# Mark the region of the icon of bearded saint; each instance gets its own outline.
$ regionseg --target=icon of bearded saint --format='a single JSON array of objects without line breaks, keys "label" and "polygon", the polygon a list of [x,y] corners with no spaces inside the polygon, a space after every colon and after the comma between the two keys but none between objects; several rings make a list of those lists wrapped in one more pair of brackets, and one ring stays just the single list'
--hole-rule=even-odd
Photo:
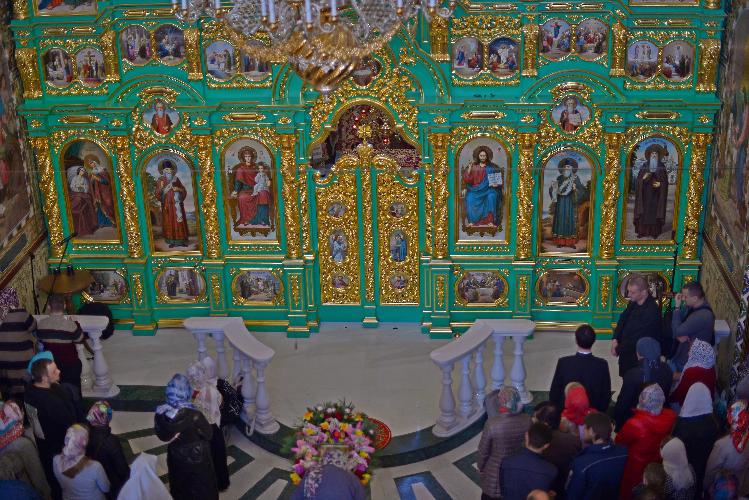
[{"label": "icon of bearded saint", "polygon": [[161,135],[165,135],[169,133],[174,125],[167,111],[167,107],[165,102],[161,100],[156,100],[153,106],[154,112],[150,125],[153,131]]}]

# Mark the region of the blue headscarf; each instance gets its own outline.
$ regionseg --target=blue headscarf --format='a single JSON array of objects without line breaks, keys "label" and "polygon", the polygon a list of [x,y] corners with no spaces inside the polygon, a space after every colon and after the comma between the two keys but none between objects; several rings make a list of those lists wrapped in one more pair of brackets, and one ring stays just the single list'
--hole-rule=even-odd
[{"label": "blue headscarf", "polygon": [[175,374],[166,386],[166,403],[159,406],[156,410],[156,414],[166,414],[166,417],[173,418],[180,409],[185,408],[195,409],[196,408],[192,401],[192,388],[187,377],[181,374]]},{"label": "blue headscarf", "polygon": [[655,382],[656,371],[660,363],[661,349],[659,342],[655,339],[651,337],[643,337],[638,340],[636,346],[636,351],[643,359],[643,382],[646,383]]}]

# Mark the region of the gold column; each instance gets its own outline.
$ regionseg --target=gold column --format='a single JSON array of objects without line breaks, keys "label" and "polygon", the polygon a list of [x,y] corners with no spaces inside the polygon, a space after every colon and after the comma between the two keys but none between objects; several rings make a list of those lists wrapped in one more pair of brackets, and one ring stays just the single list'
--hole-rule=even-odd
[{"label": "gold column", "polygon": [[308,165],[304,164],[300,164],[297,169],[299,192],[299,201],[302,220],[301,224],[302,238],[302,246],[304,254],[308,255],[312,254],[311,237],[308,196],[307,175],[307,171]]},{"label": "gold column", "polygon": [[[44,204],[43,206],[48,225],[49,238],[52,243],[63,240],[63,232],[60,208],[56,187],[54,170],[50,155],[48,137],[31,137],[32,147],[35,149],[37,162],[39,166],[40,188],[44,198]],[[50,257],[61,257],[63,248],[53,243],[50,247]]]},{"label": "gold column", "polygon": [[17,64],[23,85],[23,97],[27,99],[33,99],[42,97],[41,83],[38,70],[36,49],[32,48],[18,48],[16,51],[16,58]]},{"label": "gold column", "polygon": [[689,182],[687,190],[687,204],[685,218],[685,228],[684,241],[682,247],[682,257],[688,259],[696,259],[697,239],[700,232],[699,229],[700,216],[702,209],[702,196],[704,184],[704,174],[706,162],[706,149],[712,138],[712,134],[696,133],[692,135],[692,156],[689,168]]},{"label": "gold column", "polygon": [[605,160],[605,176],[603,180],[603,200],[601,210],[601,215],[599,253],[601,259],[611,259],[614,255],[615,234],[617,211],[617,202],[619,198],[619,178],[621,170],[620,157],[620,150],[624,137],[623,133],[605,133],[605,140],[606,155]]},{"label": "gold column", "polygon": [[720,53],[720,40],[716,39],[704,39],[700,41],[700,47],[699,68],[697,73],[698,77],[698,82],[696,88],[697,92],[704,92],[711,93],[716,91],[716,81],[718,65]]},{"label": "gold column", "polygon": [[625,62],[627,47],[627,43],[628,33],[626,27],[621,22],[617,22],[612,28],[613,34],[612,65],[611,64],[610,76],[625,76]]},{"label": "gold column", "polygon": [[201,135],[195,138],[198,149],[198,159],[200,171],[200,188],[202,196],[202,200],[201,209],[203,213],[205,221],[205,232],[206,244],[205,255],[210,258],[215,258],[219,257],[221,252],[219,230],[218,225],[217,196],[214,178],[214,167],[212,159],[212,140],[211,136]]},{"label": "gold column", "polygon": [[100,41],[103,53],[105,63],[106,81],[111,82],[119,81],[120,77],[119,72],[119,61],[116,52],[116,31],[108,30],[100,36]]},{"label": "gold column", "polygon": [[607,311],[609,304],[610,292],[611,276],[607,275],[602,275],[600,281],[600,305],[602,311]]},{"label": "gold column", "polygon": [[449,194],[448,183],[448,174],[447,147],[449,140],[449,134],[445,133],[435,133],[430,135],[430,140],[432,147],[434,182],[435,196],[434,194],[433,229],[433,237],[434,257],[441,259],[447,257],[448,253],[448,234],[449,230],[448,203]]},{"label": "gold column", "polygon": [[538,39],[539,35],[539,26],[536,24],[524,24],[522,28],[524,39],[523,67],[521,72],[523,76],[537,76],[538,72],[537,67]]},{"label": "gold column", "polygon": [[450,60],[450,56],[448,52],[448,21],[440,16],[433,16],[430,28],[430,49],[433,60],[444,62]]},{"label": "gold column", "polygon": [[363,224],[365,271],[364,277],[365,283],[365,292],[366,301],[370,303],[374,303],[374,284],[375,280],[374,261],[374,229],[372,201],[373,196],[372,181],[372,169],[373,171],[372,159],[374,150],[368,140],[371,135],[369,128],[360,127],[359,136],[364,140],[357,148],[357,153],[359,157],[359,165],[361,169]]},{"label": "gold column", "polygon": [[15,18],[19,20],[23,20],[27,18],[28,14],[28,0],[13,0],[13,7]]},{"label": "gold column", "polygon": [[115,136],[113,138],[117,153],[117,173],[120,183],[121,201],[123,208],[125,226],[128,244],[128,255],[132,258],[139,258],[143,256],[141,235],[138,218],[138,210],[135,199],[135,188],[132,173],[132,169],[130,151],[130,138],[126,136]]},{"label": "gold column", "polygon": [[434,207],[433,184],[434,175],[433,166],[424,164],[424,180],[425,202],[425,213],[428,214],[424,217],[425,235],[425,247],[424,251],[426,255],[433,255],[433,220],[431,214],[433,214]]},{"label": "gold column", "polygon": [[188,28],[184,30],[185,53],[187,57],[188,80],[199,80],[203,77],[200,60],[199,33],[198,28]]},{"label": "gold column", "polygon": [[297,179],[297,168],[295,160],[296,138],[296,134],[280,134],[281,149],[282,195],[284,201],[285,211],[285,221],[287,245],[287,257],[291,259],[297,259],[301,257],[299,204],[298,194],[299,190],[299,185]]},{"label": "gold column", "polygon": [[533,202],[532,198],[534,181],[533,176],[533,151],[536,139],[535,133],[520,133],[518,136],[520,147],[520,155],[518,165],[518,170],[519,174],[517,195],[518,199],[516,245],[516,259],[529,259],[531,252],[531,234],[533,207]]}]

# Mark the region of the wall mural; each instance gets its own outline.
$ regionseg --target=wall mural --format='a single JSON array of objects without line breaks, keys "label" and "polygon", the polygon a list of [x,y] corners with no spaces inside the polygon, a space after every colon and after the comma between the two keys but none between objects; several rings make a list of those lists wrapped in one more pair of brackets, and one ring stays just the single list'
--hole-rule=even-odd
[{"label": "wall mural", "polygon": [[97,0],[34,0],[35,11],[40,15],[70,16],[71,15],[95,15],[97,12]]},{"label": "wall mural", "polygon": [[156,278],[155,285],[159,300],[168,303],[190,303],[199,301],[203,299],[206,291],[204,277],[193,269],[183,268],[171,268],[163,270]]},{"label": "wall mural", "polygon": [[136,25],[131,25],[121,32],[120,41],[123,57],[132,64],[138,66],[147,64],[152,59],[151,35],[149,31],[142,26]]},{"label": "wall mural", "polygon": [[264,304],[272,304],[277,303],[282,300],[282,295],[283,289],[282,284],[277,275],[272,272],[264,270],[247,270],[239,273],[233,280],[232,289],[237,302],[243,305]]},{"label": "wall mural", "polygon": [[126,280],[121,271],[113,270],[93,270],[92,268],[91,273],[94,281],[84,293],[84,300],[115,304],[120,303],[127,295],[128,289]]}]

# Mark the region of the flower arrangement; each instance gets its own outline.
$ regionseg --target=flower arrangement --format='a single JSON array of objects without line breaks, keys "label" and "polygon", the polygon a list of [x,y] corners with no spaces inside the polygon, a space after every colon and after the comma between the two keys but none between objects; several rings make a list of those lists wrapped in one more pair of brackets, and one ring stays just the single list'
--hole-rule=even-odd
[{"label": "flower arrangement", "polygon": [[372,444],[376,430],[365,414],[356,411],[351,403],[343,401],[336,403],[325,403],[308,408],[302,419],[302,423],[295,429],[294,442],[290,450],[293,455],[294,466],[290,478],[295,485],[300,483],[307,472],[321,461],[326,449],[332,447],[342,450],[348,460],[344,467],[348,469],[358,477],[362,485],[366,486],[371,478],[371,464],[375,448]]}]

